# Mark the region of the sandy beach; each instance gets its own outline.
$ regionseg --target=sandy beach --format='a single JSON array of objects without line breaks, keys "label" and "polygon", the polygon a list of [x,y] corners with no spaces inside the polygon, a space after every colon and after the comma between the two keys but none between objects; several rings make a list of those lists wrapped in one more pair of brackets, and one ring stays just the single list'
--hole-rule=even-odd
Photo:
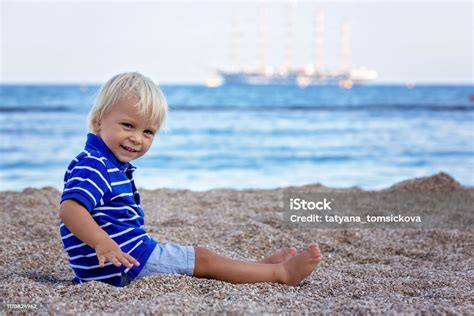
[{"label": "sandy beach", "polygon": [[[170,189],[140,190],[145,217],[145,227],[152,237],[162,243],[170,242],[196,246],[205,246],[220,254],[242,259],[258,259],[282,248],[292,246],[302,249],[311,242],[319,242],[324,258],[315,272],[298,287],[267,283],[234,285],[220,281],[173,275],[145,277],[124,288],[115,288],[99,281],[76,285],[70,282],[72,275],[58,232],[58,203],[61,192],[50,187],[40,189],[28,188],[20,192],[0,192],[1,235],[0,260],[0,287],[3,312],[16,311],[6,308],[5,303],[36,304],[36,308],[22,311],[38,313],[51,313],[104,312],[129,314],[144,313],[290,313],[377,314],[422,312],[440,314],[452,313],[474,314],[474,231],[473,227],[462,229],[308,229],[286,227],[281,220],[283,192],[288,191],[315,192],[350,191],[362,191],[358,188],[337,189],[318,184],[299,187],[290,187],[267,190],[244,190],[218,189],[202,192]],[[429,177],[403,181],[383,190],[390,192],[433,192],[474,191],[463,187],[445,172]]]}]

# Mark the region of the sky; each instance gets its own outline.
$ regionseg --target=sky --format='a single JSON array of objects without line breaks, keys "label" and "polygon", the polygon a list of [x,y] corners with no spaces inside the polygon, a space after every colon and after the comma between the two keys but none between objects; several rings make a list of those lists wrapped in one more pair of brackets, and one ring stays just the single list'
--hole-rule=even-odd
[{"label": "sky", "polygon": [[[294,12],[294,40],[292,66],[301,67],[314,62],[313,46],[315,17],[318,13],[324,14],[323,66],[328,69],[336,69],[340,63],[340,35],[342,21],[348,21],[350,26],[351,63],[353,67],[365,66],[378,72],[379,83],[474,83],[473,39],[473,2],[393,1],[269,1],[265,2],[245,1],[236,2],[228,1],[211,2],[189,1],[172,2],[156,1],[0,1],[0,83],[102,83],[115,74],[124,71],[139,71],[162,84],[173,83],[185,84],[202,83],[217,69],[229,69],[235,66],[233,56],[239,51],[241,64],[248,67],[259,65],[258,33],[265,24],[265,60],[267,66],[278,67],[287,64],[288,12]],[[239,46],[231,34],[241,33]]]}]

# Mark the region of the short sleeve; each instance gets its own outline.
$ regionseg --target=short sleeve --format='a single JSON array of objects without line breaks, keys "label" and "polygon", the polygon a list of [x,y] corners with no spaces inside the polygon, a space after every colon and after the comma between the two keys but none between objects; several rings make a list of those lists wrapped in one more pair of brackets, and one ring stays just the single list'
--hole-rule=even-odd
[{"label": "short sleeve", "polygon": [[91,213],[95,207],[103,204],[103,200],[106,196],[110,196],[111,189],[106,164],[97,157],[84,157],[79,162],[66,172],[64,189],[61,198],[61,204],[64,200],[71,199],[79,202]]}]

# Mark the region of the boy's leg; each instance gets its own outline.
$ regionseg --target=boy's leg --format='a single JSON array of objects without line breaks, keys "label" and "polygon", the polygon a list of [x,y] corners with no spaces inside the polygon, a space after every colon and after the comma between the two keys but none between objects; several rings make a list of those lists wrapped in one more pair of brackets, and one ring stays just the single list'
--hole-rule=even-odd
[{"label": "boy's leg", "polygon": [[221,280],[233,283],[277,282],[292,285],[297,285],[315,269],[320,260],[320,253],[319,248],[316,244],[312,244],[306,250],[282,263],[274,264],[269,264],[237,260],[224,257],[217,254],[203,247],[195,247],[195,264],[193,276],[203,278],[209,278]]},{"label": "boy's leg", "polygon": [[278,251],[271,255],[259,260],[255,260],[254,262],[258,263],[262,263],[271,264],[281,263],[296,255],[297,253],[297,249],[293,247],[288,248],[282,249]]}]

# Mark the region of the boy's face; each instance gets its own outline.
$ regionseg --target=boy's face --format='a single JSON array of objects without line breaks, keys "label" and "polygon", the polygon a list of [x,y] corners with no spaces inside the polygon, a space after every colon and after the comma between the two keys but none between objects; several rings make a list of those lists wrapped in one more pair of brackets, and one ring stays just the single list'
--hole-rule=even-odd
[{"label": "boy's face", "polygon": [[95,134],[101,138],[107,146],[113,153],[118,160],[125,163],[136,159],[144,155],[148,150],[152,144],[155,135],[159,127],[154,125],[145,118],[139,115],[133,106],[138,101],[134,98],[124,98],[114,105],[110,110],[101,120],[97,120],[93,122]]}]

